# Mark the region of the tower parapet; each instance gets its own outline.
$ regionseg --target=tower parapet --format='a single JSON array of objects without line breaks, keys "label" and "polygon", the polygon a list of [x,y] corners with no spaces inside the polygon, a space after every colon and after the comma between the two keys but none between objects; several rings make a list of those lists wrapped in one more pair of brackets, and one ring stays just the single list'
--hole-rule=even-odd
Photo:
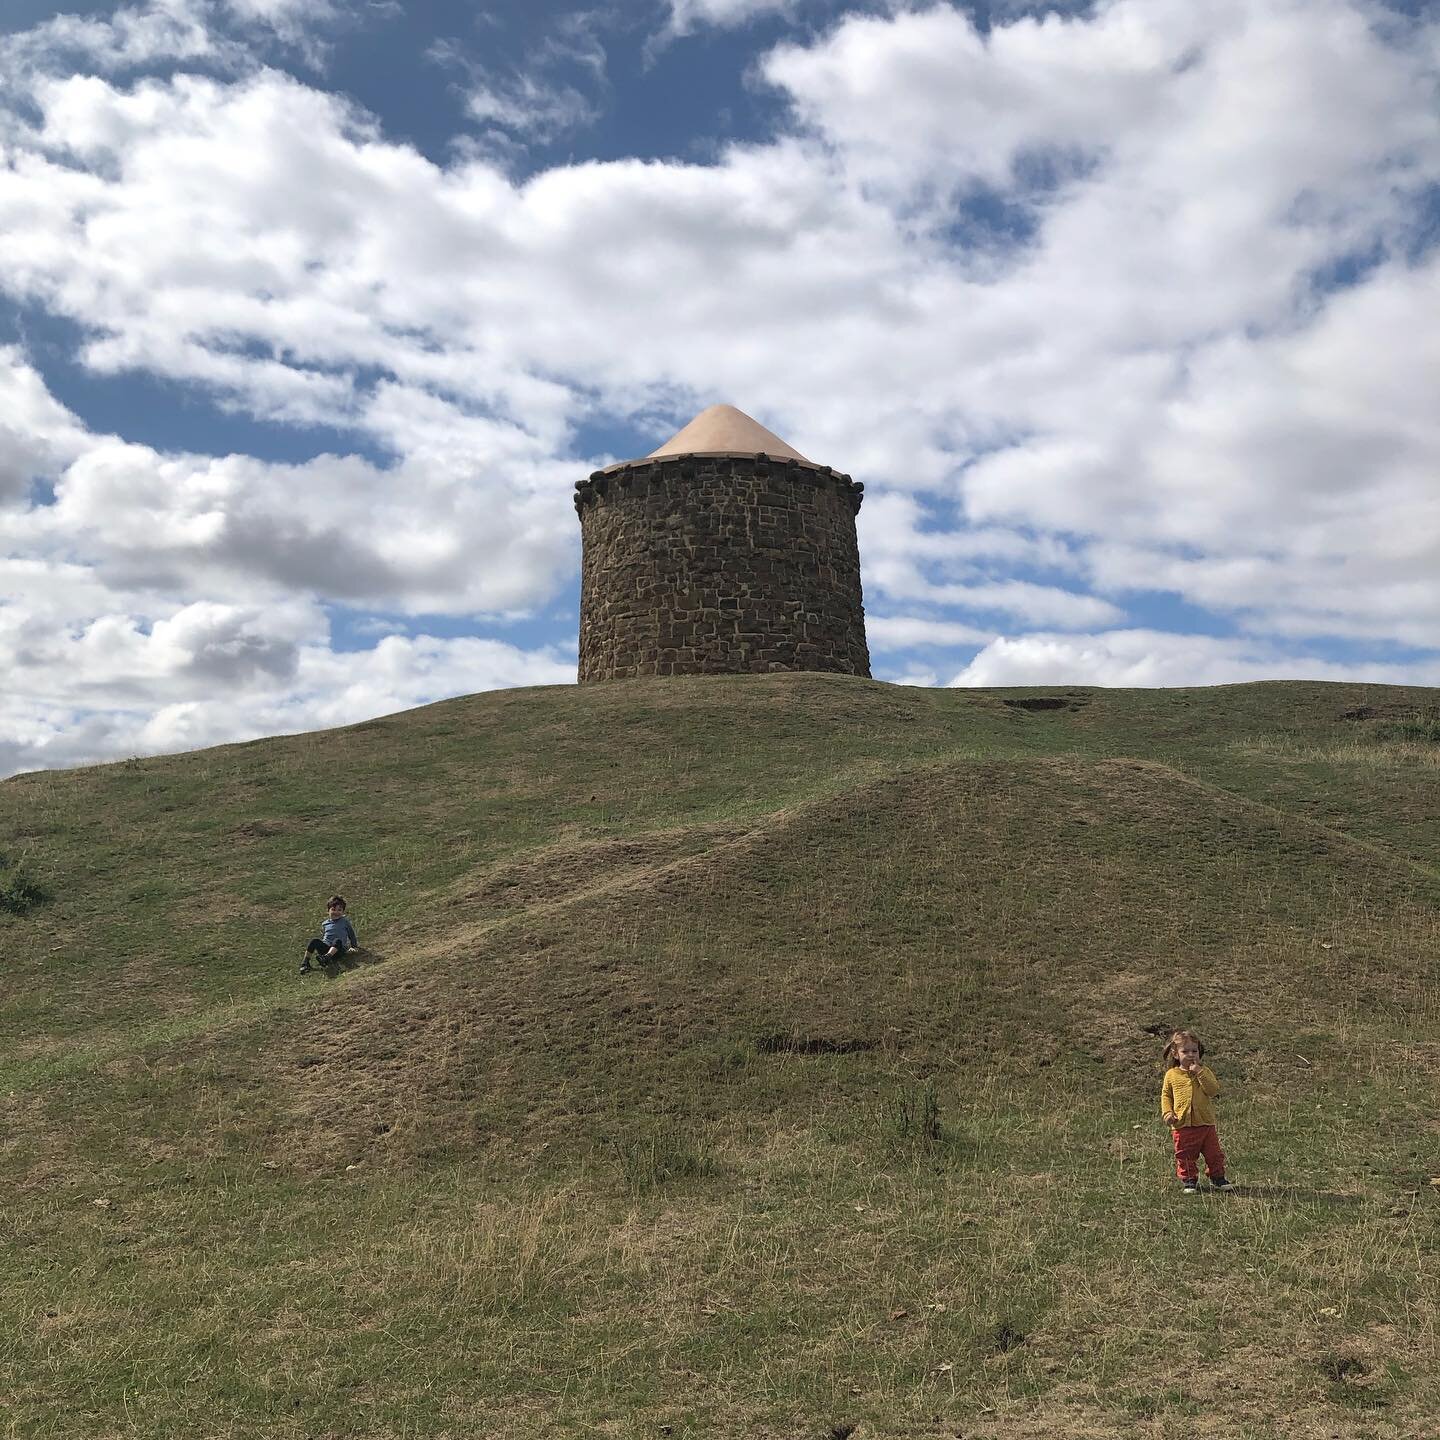
[{"label": "tower parapet", "polygon": [[864,487],[831,467],[814,464],[738,410],[718,405],[704,412],[650,456],[597,471],[575,486],[583,545],[579,680],[583,682],[636,676],[805,670],[869,676],[855,521]]}]

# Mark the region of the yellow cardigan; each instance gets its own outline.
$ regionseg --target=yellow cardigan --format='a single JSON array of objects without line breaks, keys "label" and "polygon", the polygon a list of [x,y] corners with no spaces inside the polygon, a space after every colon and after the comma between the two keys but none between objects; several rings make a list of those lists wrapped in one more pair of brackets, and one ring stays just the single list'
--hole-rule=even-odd
[{"label": "yellow cardigan", "polygon": [[1220,1091],[1219,1082],[1211,1069],[1203,1064],[1193,1077],[1178,1066],[1171,1067],[1166,1073],[1162,1087],[1161,1104],[1162,1117],[1171,1114],[1177,1115],[1180,1128],[1216,1124],[1216,1110],[1212,1100]]}]

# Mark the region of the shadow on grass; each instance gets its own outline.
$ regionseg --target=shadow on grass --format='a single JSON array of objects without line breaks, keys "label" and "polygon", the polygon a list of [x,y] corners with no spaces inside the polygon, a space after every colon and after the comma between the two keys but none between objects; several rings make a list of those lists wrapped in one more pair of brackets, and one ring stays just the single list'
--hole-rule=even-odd
[{"label": "shadow on grass", "polygon": [[1371,1203],[1370,1197],[1354,1193],[1327,1191],[1299,1185],[1273,1184],[1237,1184],[1221,1199],[1230,1200],[1259,1199],[1292,1203],[1318,1205],[1329,1208],[1350,1208]]},{"label": "shadow on grass", "polygon": [[314,966],[328,979],[332,981],[358,969],[382,963],[386,958],[383,954],[359,947],[342,956],[330,959],[318,956]]}]

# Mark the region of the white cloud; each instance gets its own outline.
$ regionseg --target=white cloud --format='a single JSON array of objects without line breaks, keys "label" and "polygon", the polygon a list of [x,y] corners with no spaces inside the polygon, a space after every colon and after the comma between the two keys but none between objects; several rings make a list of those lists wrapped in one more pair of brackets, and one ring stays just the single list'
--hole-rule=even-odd
[{"label": "white cloud", "polygon": [[467,79],[466,107],[471,117],[488,129],[510,132],[498,146],[502,155],[512,145],[549,142],[592,121],[601,114],[602,101],[608,97],[607,54],[597,32],[598,12],[578,11],[553,21],[518,65],[505,67],[475,59],[455,41],[442,42],[430,51],[433,61],[459,68]]},{"label": "white cloud", "polygon": [[847,17],[822,43],[779,45],[763,62],[764,77],[787,93],[801,118],[845,152],[848,163],[873,180],[911,185],[943,175],[956,184],[970,178],[1008,186],[1021,157],[1059,147],[1074,160],[1149,121],[1168,106],[1173,68],[1206,30],[1201,14],[1162,2],[1147,13],[1131,3],[1103,6],[1095,17],[1025,16],[982,33],[964,11],[944,5],[898,14]]},{"label": "white cloud", "polygon": [[917,560],[955,570],[987,564],[1018,564],[1064,572],[1079,572],[1080,559],[1063,537],[1039,532],[1025,533],[1017,529],[963,523],[962,515],[955,504],[929,505],[913,494],[885,491],[867,496],[858,521],[860,540],[867,563],[889,560]]},{"label": "white cloud", "polygon": [[[873,609],[875,598],[961,610],[967,616],[1005,614],[1033,624],[1084,627],[1116,622],[1124,613],[1110,601],[1062,587],[1008,577],[1014,565],[1078,577],[1082,561],[1061,538],[995,526],[961,526],[954,506],[928,506],[911,493],[880,493],[861,510],[860,538],[865,591]],[[900,617],[876,620],[873,615],[866,622],[873,641],[878,637],[881,648],[901,646],[903,633],[914,644],[977,643],[992,637],[995,632],[964,621]]]},{"label": "white cloud", "polygon": [[872,654],[926,647],[942,647],[984,644],[995,638],[994,631],[980,629],[963,623],[912,616],[879,616],[869,613],[866,618],[866,634]]},{"label": "white cloud", "polygon": [[[797,445],[873,481],[934,488],[986,453],[1006,486],[1015,467],[1108,478],[1123,505],[1148,477],[1131,463],[1135,438],[1151,432],[1211,343],[1306,319],[1296,295],[1311,267],[1396,228],[1407,197],[1437,169],[1419,101],[1425,54],[1384,48],[1339,0],[1301,11],[1286,3],[1217,9],[1211,44],[1195,53],[1196,7],[1120,0],[1088,19],[1017,20],[980,38],[950,9],[849,21],[809,50],[784,50],[768,70],[812,117],[816,137],[729,151],[716,166],[629,162],[560,166],[517,185],[480,162],[441,168],[381,138],[372,122],[336,100],[270,72],[230,84],[181,79],[125,91],[89,78],[43,85],[44,130],[29,139],[0,199],[15,258],[6,284],[92,327],[91,363],[202,381],[263,416],[365,424],[373,401],[363,374],[376,367],[479,411],[544,423],[548,438],[583,406],[626,409],[721,396],[774,412]],[[967,77],[993,117],[1024,113],[1018,139],[962,127],[960,145],[934,149],[953,178],[973,177],[977,163],[1071,139],[1086,146],[1093,169],[1026,209],[1038,228],[1031,247],[998,268],[966,242],[941,248],[874,186],[884,177],[848,137],[858,125],[896,177],[918,164],[890,102],[918,105],[950,135]],[[1247,132],[1229,117],[1257,66],[1288,37],[1296,47],[1276,125]],[[1139,72],[1142,96],[1116,108],[1111,81]],[[990,504],[983,458],[965,492],[979,513]],[[1336,55],[1369,78],[1335,79]]]},{"label": "white cloud", "polygon": [[[0,393],[24,443],[10,456],[0,431],[0,458],[12,459],[13,500],[0,515],[0,773],[214,743],[354,720],[474,689],[574,680],[574,658],[548,645],[528,651],[494,639],[386,635],[367,651],[336,653],[320,599],[416,612],[523,609],[549,594],[556,572],[573,560],[571,526],[556,524],[558,486],[520,484],[527,461],[517,449],[504,487],[431,459],[381,470],[355,457],[325,456],[301,466],[270,465],[247,457],[172,455],[86,432],[14,350],[0,351]],[[54,497],[35,500],[29,482],[47,477]],[[379,621],[361,628],[372,634],[395,627]],[[451,526],[433,522],[439,510],[449,510]]]},{"label": "white cloud", "polygon": [[891,598],[959,608],[969,614],[1007,614],[1034,625],[1053,625],[1076,628],[1111,623],[1123,617],[1123,611],[1107,600],[1057,587],[1020,580],[981,580],[970,582],[937,582],[926,578],[917,568],[907,569],[898,564],[883,569],[874,588]]},{"label": "white cloud", "polygon": [[240,52],[212,33],[208,20],[210,7],[206,0],[151,0],[143,5],[121,5],[107,18],[61,13],[29,29],[0,37],[0,74],[11,70],[20,84],[26,76],[69,62],[81,61],[107,73],[134,69],[171,61],[232,63]]},{"label": "white cloud", "polygon": [[[851,164],[794,141],[730,153],[718,166],[623,162],[556,168],[517,186],[481,163],[439,169],[412,152],[380,141],[368,121],[331,99],[270,73],[228,86],[195,81],[122,92],[93,79],[46,86],[44,151],[5,186],[17,261],[10,285],[96,327],[90,363],[202,380],[262,415],[365,424],[372,398],[359,376],[371,366],[517,417],[575,414],[578,386],[603,406],[634,407],[681,386],[700,398],[781,399],[779,419],[799,446],[875,481],[934,487],[979,452],[966,493],[979,515],[1016,473],[1079,477],[1072,494],[1108,482],[1124,502],[1143,479],[1130,452],[1183,390],[1219,322],[1296,321],[1295,290],[1311,266],[1355,241],[1351,221],[1287,226],[1274,218],[1328,180],[1324,165],[1256,186],[1269,200],[1225,246],[1198,237],[1183,186],[1201,164],[1147,114],[1143,130],[1161,132],[1131,163],[1122,154],[1038,212],[1040,247],[1001,273],[966,277],[967,258],[915,244],[906,218],[861,191]],[[1322,221],[1366,175],[1382,201],[1365,213],[1393,219],[1392,182],[1376,180],[1377,162],[1417,151],[1398,74],[1390,114],[1346,117],[1371,138],[1319,207]],[[1150,79],[1182,88],[1187,136],[1206,135],[1228,87],[1192,81],[1220,58]],[[878,91],[900,93],[906,78],[881,48],[868,61]],[[58,158],[68,150],[118,178],[76,180]],[[1058,46],[1072,31],[1023,21],[1040,38]],[[1251,261],[1278,242],[1285,265]],[[196,255],[194,233],[227,236]],[[1133,213],[1137,194],[1155,211],[1149,222]],[[918,17],[853,24],[906,26]]]},{"label": "white cloud", "polygon": [[265,24],[278,30],[299,26],[323,24],[335,18],[338,7],[334,0],[223,0],[224,9],[243,21]]},{"label": "white cloud", "polygon": [[1191,636],[1148,630],[1122,630],[1090,635],[1034,634],[994,639],[949,684],[977,687],[1073,684],[1138,688],[1205,685],[1277,679],[1347,680],[1416,685],[1440,685],[1440,662],[1341,664],[1293,654],[1262,640]]},{"label": "white cloud", "polygon": [[191,693],[198,688],[219,693],[288,684],[294,677],[299,639],[306,632],[324,631],[323,618],[299,604],[261,608],[196,602],[150,624],[133,615],[102,614],[73,627],[38,626],[35,612],[23,601],[0,606],[0,654],[20,693],[69,694],[85,698],[91,707],[134,705]]},{"label": "white cloud", "polygon": [[[551,650],[528,651],[491,639],[386,636],[371,650],[338,654],[321,641],[295,646],[285,657],[285,675],[268,669],[268,651],[246,656],[246,627],[240,617],[183,612],[150,640],[117,617],[75,635],[47,669],[51,689],[39,689],[28,675],[21,678],[29,688],[0,694],[0,774],[172,751],[350,723],[459,694],[516,685],[564,684],[574,680],[574,660]],[[110,669],[97,686],[88,683],[82,666],[114,642],[151,669],[135,681],[163,676],[165,690],[144,686],[144,703],[126,705],[136,697]],[[164,693],[178,697],[154,703]]]},{"label": "white cloud", "polygon": [[62,464],[80,453],[85,444],[84,427],[50,395],[41,377],[15,347],[0,346],[0,510],[28,499],[33,480],[50,478]]},{"label": "white cloud", "polygon": [[547,141],[596,118],[596,103],[573,86],[548,84],[535,76],[521,74],[506,82],[478,82],[467,96],[467,109],[474,119],[486,125],[496,125],[534,140]]},{"label": "white cloud", "polygon": [[935,687],[941,683],[938,673],[932,670],[916,667],[898,671],[879,669],[875,670],[875,678],[893,684],[929,688]]},{"label": "white cloud", "polygon": [[564,485],[568,477],[517,457],[512,470],[499,470],[499,455],[491,455],[491,469],[410,461],[385,471],[355,457],[322,456],[304,465],[267,464],[244,457],[162,456],[147,447],[99,438],[55,480],[55,501],[0,521],[0,534],[38,554],[85,557],[103,578],[126,585],[236,597],[254,593],[311,594],[335,601],[414,613],[503,614],[529,609],[543,601],[574,562],[577,543]]},{"label": "white cloud", "polygon": [[762,15],[792,12],[800,0],[668,0],[669,12],[668,33],[677,36],[686,35],[704,27],[729,28],[739,27]]},{"label": "white cloud", "polygon": [[58,14],[30,28],[0,36],[0,77],[9,73],[18,91],[37,75],[62,71],[69,66],[84,66],[107,75],[183,64],[201,65],[227,72],[241,71],[259,64],[253,41],[271,38],[293,48],[314,64],[323,56],[317,38],[345,16],[337,0],[145,0],[114,6],[108,16]]},{"label": "white cloud", "polygon": [[[206,383],[264,416],[364,425],[369,396],[355,378],[363,366],[444,385],[470,408],[524,414],[528,423],[552,423],[554,376],[568,380],[556,398],[573,412],[577,385],[643,404],[677,366],[685,380],[755,387],[750,347],[714,351],[723,373],[699,362],[695,332],[765,333],[788,318],[813,329],[817,315],[876,307],[867,330],[890,308],[868,273],[876,255],[834,230],[827,177],[780,151],[743,152],[718,168],[624,162],[547,172],[519,187],[480,162],[442,171],[405,147],[385,145],[346,105],[271,72],[228,85],[187,77],[121,91],[92,76],[44,83],[36,90],[44,125],[28,138],[23,165],[0,177],[0,216],[11,239],[4,284],[13,294],[47,304],[97,332],[85,358],[101,369],[135,368]],[[717,265],[737,272],[725,305],[711,283]],[[596,234],[632,235],[639,226],[641,244],[596,245]],[[783,368],[800,375],[808,369],[797,353]]]},{"label": "white cloud", "polygon": [[[1376,140],[1399,149],[1388,168],[1403,187],[1406,164],[1434,153],[1435,138],[1424,107],[1426,55],[1385,42],[1370,10],[1347,0],[1222,0],[1200,7],[1181,0],[1114,0],[1085,14],[1022,16],[981,33],[965,13],[946,4],[891,16],[850,16],[817,45],[781,45],[763,61],[764,76],[787,94],[802,119],[845,155],[847,166],[873,183],[955,187],[978,181],[1005,188],[1083,179],[1097,165],[1101,175],[1140,183],[1129,208],[1107,193],[1104,222],[1118,233],[1144,211],[1144,221],[1127,250],[1175,230],[1186,243],[1167,268],[1215,260],[1215,233],[1260,219],[1269,227],[1284,219],[1283,204],[1313,188],[1311,220],[1334,214],[1343,192],[1370,194],[1368,169],[1376,160]],[[1317,104],[1348,121],[1343,133],[1314,129]],[[1098,208],[1082,204],[1059,221],[1095,222]],[[1182,167],[1164,175],[1167,159]]]},{"label": "white cloud", "polygon": [[[1184,389],[1153,412],[1151,433],[1135,436],[1124,453],[1096,437],[1083,457],[1073,440],[1062,456],[1052,441],[1018,448],[975,465],[964,480],[971,513],[994,521],[1057,525],[1099,537],[1083,551],[1092,579],[1106,593],[1164,588],[1217,613],[1240,616],[1248,626],[1299,635],[1374,636],[1427,647],[1440,635],[1440,491],[1435,479],[1440,450],[1440,418],[1429,383],[1440,370],[1436,327],[1416,320],[1440,312],[1440,254],[1423,262],[1384,264],[1361,285],[1329,297],[1304,326],[1266,338],[1220,340],[1194,355]],[[1136,487],[1135,470],[1149,482]]]}]

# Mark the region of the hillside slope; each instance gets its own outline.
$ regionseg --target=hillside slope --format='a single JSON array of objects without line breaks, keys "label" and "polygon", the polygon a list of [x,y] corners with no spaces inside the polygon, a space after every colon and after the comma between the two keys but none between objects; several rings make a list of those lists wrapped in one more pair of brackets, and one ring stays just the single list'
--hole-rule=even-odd
[{"label": "hillside slope", "polygon": [[[31,1378],[16,1391],[17,1434],[57,1434],[75,1393],[88,1396],[95,1434],[242,1434],[261,1419],[295,1435],[634,1433],[820,1434],[852,1422],[862,1434],[1094,1433],[1188,1433],[1200,1411],[1216,1434],[1404,1434],[1440,1401],[1436,1370],[1440,1132],[1431,1097],[1440,1054],[1440,693],[1280,683],[1193,691],[933,692],[817,675],[656,682],[478,696],[343,730],[0,784],[0,851],[53,898],[1,921],[7,1176],[22,1199],[10,1224],[13,1343]],[[1156,1111],[1158,1033],[1180,1022],[1202,1029],[1227,1087],[1225,1138],[1246,1188],[1229,1211],[1176,1215]],[[367,963],[300,980],[293,967],[326,893],[350,895]],[[1199,1333],[1206,1365],[1157,1379],[1157,1358]],[[295,1343],[311,1331],[345,1334],[346,1349],[300,1358]]]},{"label": "hillside slope", "polygon": [[[1414,867],[1317,825],[1201,785],[1150,761],[1043,759],[920,764],[787,811],[676,859],[644,850],[613,871],[594,847],[546,856],[536,882],[563,868],[576,888],[499,919],[468,884],[436,906],[449,923],[413,951],[412,964],[384,968],[337,990],[261,1055],[293,1094],[312,1086],[343,1101],[340,1118],[318,1118],[325,1135],[347,1134],[344,1161],[523,1134],[542,1142],[613,1136],[645,1112],[684,1122],[760,1118],[781,1101],[810,1113],[852,1104],[876,1068],[1033,1070],[1037,1057],[1067,1056],[1097,1066],[1089,1085],[1109,1098],[1150,1095],[1154,1026],[1169,1019],[1203,1025],[1234,1054],[1273,1048],[1280,1016],[1307,1050],[1331,1053],[1326,1031],[1340,1009],[1400,1014],[1423,999],[1435,970],[1435,885]],[[793,1065],[767,1076],[767,1054],[874,1054],[838,1088],[827,1074],[817,1094]],[[725,1064],[738,1070],[722,1091],[712,1083]],[[302,1107],[296,1121],[316,1129],[316,1113]]]}]

